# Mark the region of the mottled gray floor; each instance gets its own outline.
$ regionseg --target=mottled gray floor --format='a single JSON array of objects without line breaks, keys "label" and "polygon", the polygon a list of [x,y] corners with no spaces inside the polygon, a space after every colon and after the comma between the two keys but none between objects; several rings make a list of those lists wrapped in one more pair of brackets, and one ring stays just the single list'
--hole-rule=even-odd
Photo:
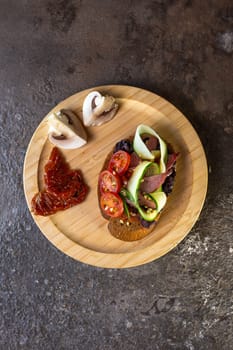
[{"label": "mottled gray floor", "polygon": [[[1,214],[0,231],[1,238],[0,247],[0,350],[30,350],[148,349],[226,350],[232,349],[233,335],[233,224],[232,207],[233,199],[232,182],[233,116],[233,8],[232,1],[147,0],[143,1],[94,1],[0,0],[0,7],[0,165],[1,187],[0,210]],[[46,240],[34,223],[26,206],[22,183],[22,170],[26,148],[34,130],[45,114],[60,101],[72,94],[85,88],[110,83],[139,86],[155,92],[171,101],[188,117],[201,137],[208,158],[209,168],[209,188],[206,202],[199,220],[189,235],[178,247],[162,258],[144,266],[122,270],[108,270],[91,267],[75,261],[61,253]]]}]

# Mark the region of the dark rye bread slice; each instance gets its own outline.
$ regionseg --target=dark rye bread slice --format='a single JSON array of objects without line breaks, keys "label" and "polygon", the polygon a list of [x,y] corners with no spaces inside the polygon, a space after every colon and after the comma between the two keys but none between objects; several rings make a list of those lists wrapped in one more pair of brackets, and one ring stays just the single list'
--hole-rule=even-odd
[{"label": "dark rye bread slice", "polygon": [[[100,197],[99,186],[98,189],[98,201],[100,210],[102,215],[105,219],[109,221],[108,225],[108,229],[111,234],[116,238],[125,241],[134,241],[142,239],[153,231],[156,225],[156,222],[154,222],[147,228],[143,227],[138,216],[130,216],[130,219],[125,215],[119,218],[111,218],[104,212],[100,206]],[[108,169],[108,164],[111,158],[113,151],[107,155],[101,171]]]}]

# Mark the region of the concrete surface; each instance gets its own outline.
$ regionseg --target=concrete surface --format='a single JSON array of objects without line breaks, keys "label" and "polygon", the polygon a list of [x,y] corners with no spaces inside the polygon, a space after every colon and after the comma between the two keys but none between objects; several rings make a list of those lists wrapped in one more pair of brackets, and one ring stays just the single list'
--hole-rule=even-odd
[{"label": "concrete surface", "polygon": [[[230,0],[197,1],[185,0],[103,1],[0,0],[0,128],[1,142],[0,159],[1,193],[0,204],[1,220],[0,267],[0,350],[28,350],[151,349],[228,350],[233,348],[233,232],[232,221],[233,183],[232,179],[233,99],[233,6]],[[187,237],[178,247],[162,258],[147,265],[127,270],[107,270],[84,265],[65,256],[50,244],[35,225],[26,206],[22,184],[22,169],[26,148],[34,130],[45,114],[61,100],[80,90],[102,84],[112,83],[139,86],[160,94],[176,105],[191,121],[202,139],[209,162],[209,187],[207,199],[199,221]]]}]

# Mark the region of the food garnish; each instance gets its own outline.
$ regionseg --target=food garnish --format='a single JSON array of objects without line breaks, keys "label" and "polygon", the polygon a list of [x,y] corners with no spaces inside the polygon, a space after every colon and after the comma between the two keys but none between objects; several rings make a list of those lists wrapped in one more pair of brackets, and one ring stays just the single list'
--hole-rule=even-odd
[{"label": "food garnish", "polygon": [[102,171],[99,177],[99,188],[101,193],[111,192],[113,193],[117,193],[120,191],[121,187],[121,180],[120,178],[115,172],[113,173],[108,170],[103,170],[105,171]]},{"label": "food garnish", "polygon": [[107,192],[101,195],[100,201],[100,205],[105,214],[112,217],[118,217],[122,215],[124,211],[124,209],[123,202],[121,198],[117,193]]},{"label": "food garnish", "polygon": [[[167,160],[167,145],[154,130],[150,127],[142,124],[137,127],[135,135],[133,142],[133,147],[135,151],[140,157],[140,158],[149,160],[153,161],[156,157],[157,153],[156,147],[150,147],[150,145],[147,146],[146,142],[147,143],[150,139],[152,135],[153,137],[159,141],[160,158],[160,162],[159,162],[161,173],[165,172],[166,168],[165,164]],[[145,143],[140,135],[147,134],[147,139],[148,139]],[[157,147],[157,142],[156,145]],[[149,149],[152,148],[151,150]]]},{"label": "food garnish", "polygon": [[52,113],[48,118],[49,129],[48,132],[48,137],[51,143],[60,148],[67,149],[75,149],[84,146],[87,142],[87,135],[85,130],[81,122],[76,114],[70,110],[66,109],[62,109],[61,111]]},{"label": "food garnish", "polygon": [[86,97],[83,103],[83,122],[85,126],[99,126],[111,120],[115,115],[118,109],[118,105],[114,97],[108,95],[104,96],[102,95],[97,91],[91,91]]},{"label": "food garnish", "polygon": [[49,160],[46,164],[44,170],[44,189],[33,196],[31,203],[31,209],[34,214],[44,216],[55,214],[58,211],[67,209],[84,201],[88,192],[88,188],[84,181],[80,171],[78,170],[72,170],[64,159],[60,151],[57,147],[54,147],[50,155]]},{"label": "food garnish", "polygon": [[[99,176],[98,193],[101,212],[105,218],[109,220],[110,231],[116,238],[124,237],[124,240],[134,240],[134,237],[144,237],[147,233],[138,229],[138,222],[144,228],[148,228],[157,222],[167,202],[167,198],[172,190],[176,172],[175,167],[178,154],[174,152],[158,134],[157,132],[147,125],[142,124],[137,127],[134,137],[120,141],[116,144],[112,154]],[[127,236],[121,226],[126,223],[125,231],[128,230],[127,226],[131,226],[129,231],[131,236]],[[107,180],[103,181],[103,177],[107,175]],[[121,225],[115,220],[118,218]],[[134,236],[134,227],[136,233]]]},{"label": "food garnish", "polygon": [[113,154],[113,155],[110,160],[108,168],[110,172],[114,173],[112,174],[116,173],[121,176],[125,174],[129,167],[131,158],[130,156],[131,155],[126,152],[122,150],[120,150]]}]

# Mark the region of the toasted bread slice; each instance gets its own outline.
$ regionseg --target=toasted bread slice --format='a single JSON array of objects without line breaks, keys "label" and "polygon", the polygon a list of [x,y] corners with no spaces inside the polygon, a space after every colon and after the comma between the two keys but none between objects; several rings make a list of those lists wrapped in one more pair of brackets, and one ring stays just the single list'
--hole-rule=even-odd
[{"label": "toasted bread slice", "polygon": [[111,234],[116,238],[125,241],[134,241],[139,240],[150,234],[154,229],[156,225],[156,222],[154,222],[147,228],[142,226],[142,225],[138,217],[136,217],[133,221],[131,216],[130,219],[126,218],[110,218],[108,226],[108,228]]},{"label": "toasted bread slice", "polygon": [[[156,225],[156,222],[153,222],[148,228],[143,226],[142,225],[138,216],[130,216],[130,218],[124,215],[119,218],[114,218],[110,217],[103,211],[99,204],[100,211],[102,215],[105,219],[109,221],[108,225],[108,229],[111,234],[116,238],[125,241],[134,241],[142,239],[153,231]],[[106,170],[113,153],[113,151],[107,155],[101,171]],[[100,203],[100,193],[98,187],[98,203]]]},{"label": "toasted bread slice", "polygon": [[[105,219],[109,221],[108,225],[108,229],[111,234],[116,238],[125,241],[134,241],[142,239],[148,235],[154,230],[157,223],[160,217],[161,211],[158,215],[155,221],[148,225],[148,227],[144,227],[140,219],[139,215],[131,216],[127,217],[126,214],[123,214],[122,217],[118,218],[109,217],[101,208],[99,203],[99,207],[102,215]],[[102,167],[102,171],[107,169],[110,160],[113,154],[113,151],[108,154]],[[168,149],[169,153],[173,153],[173,149],[171,145],[167,144]],[[100,204],[100,193],[98,187],[98,201]]]}]

